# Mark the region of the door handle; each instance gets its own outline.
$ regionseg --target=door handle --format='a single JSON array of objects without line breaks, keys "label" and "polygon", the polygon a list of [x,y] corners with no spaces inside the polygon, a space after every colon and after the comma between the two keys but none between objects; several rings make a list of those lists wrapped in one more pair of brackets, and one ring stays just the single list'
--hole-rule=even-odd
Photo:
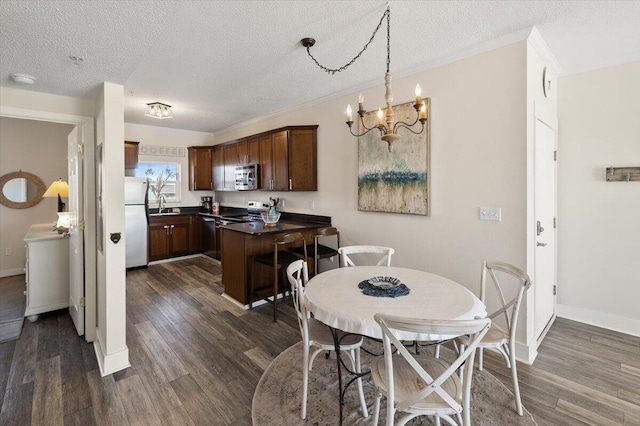
[{"label": "door handle", "polygon": [[547,246],[547,243],[545,243],[537,242],[536,245],[539,246],[543,246],[541,247]]},{"label": "door handle", "polygon": [[292,190],[292,179],[289,179],[289,190]]},{"label": "door handle", "polygon": [[544,229],[541,225],[541,222],[539,221],[537,221],[537,233],[538,237],[543,231],[544,233]]}]

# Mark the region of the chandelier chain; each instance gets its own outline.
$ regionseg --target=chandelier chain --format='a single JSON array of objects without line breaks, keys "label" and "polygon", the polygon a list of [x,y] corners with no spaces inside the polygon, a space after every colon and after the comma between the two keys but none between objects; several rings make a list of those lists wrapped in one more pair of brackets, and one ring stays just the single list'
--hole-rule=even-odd
[{"label": "chandelier chain", "polygon": [[387,72],[389,72],[390,62],[390,8],[388,6],[368,42],[364,46],[362,50],[346,64],[341,67],[332,69],[324,66],[318,62],[318,60],[311,54],[310,49],[311,45],[306,47],[307,53],[320,69],[332,75],[338,72],[340,72],[346,69],[356,61],[369,46],[375,37],[386,16],[387,19],[387,58],[386,62],[387,66]]}]

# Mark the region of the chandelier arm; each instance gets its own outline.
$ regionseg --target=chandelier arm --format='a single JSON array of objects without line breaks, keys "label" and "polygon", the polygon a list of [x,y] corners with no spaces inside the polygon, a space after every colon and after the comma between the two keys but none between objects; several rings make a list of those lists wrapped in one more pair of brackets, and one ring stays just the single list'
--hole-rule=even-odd
[{"label": "chandelier arm", "polygon": [[394,125],[394,133],[397,133],[397,128],[398,128],[402,127],[407,129],[411,132],[417,135],[422,133],[423,129],[424,130],[425,125],[423,122],[420,131],[417,132],[413,130],[410,126],[403,122],[399,122]]},{"label": "chandelier arm", "polygon": [[387,71],[389,70],[390,56],[389,38],[390,26],[389,19],[390,21],[390,8],[388,5],[387,8],[380,20],[371,37],[359,53],[346,64],[341,67],[337,68],[329,68],[322,65],[310,52],[310,48],[313,44],[306,45],[306,49],[309,56],[316,64],[320,68],[324,71],[330,74],[335,74],[336,72],[340,72],[346,69],[356,61],[369,46],[374,39],[383,22],[385,17],[387,17]]},{"label": "chandelier arm", "polygon": [[356,137],[360,137],[365,135],[371,131],[375,129],[381,130],[380,131],[383,135],[385,131],[385,130],[379,126],[369,128],[368,127],[366,131],[360,134],[358,134],[354,133],[351,126],[349,126],[349,129],[351,134]]},{"label": "chandelier arm", "polygon": [[397,129],[402,126],[403,127],[411,127],[415,125],[418,121],[419,119],[419,115],[417,115],[417,116],[413,123],[410,124],[402,121],[399,121],[395,123],[393,129],[393,133],[396,133]]}]

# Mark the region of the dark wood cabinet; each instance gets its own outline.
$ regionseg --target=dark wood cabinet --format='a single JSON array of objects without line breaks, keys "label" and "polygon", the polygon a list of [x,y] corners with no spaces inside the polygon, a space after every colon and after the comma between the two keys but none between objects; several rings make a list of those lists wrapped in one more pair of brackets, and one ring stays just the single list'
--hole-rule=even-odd
[{"label": "dark wood cabinet", "polygon": [[135,176],[135,170],[138,164],[139,148],[139,142],[129,141],[124,141],[124,154],[125,172],[125,176]]},{"label": "dark wood cabinet", "polygon": [[223,150],[221,146],[217,146],[212,148],[212,158],[211,165],[213,180],[213,190],[224,190],[225,184],[225,168],[223,154]]},{"label": "dark wood cabinet", "polygon": [[213,190],[212,161],[212,147],[188,147],[189,159],[189,190]]},{"label": "dark wood cabinet", "polygon": [[277,191],[317,191],[317,126],[306,126],[276,132],[270,135],[270,141],[265,138],[260,138],[262,177],[262,189]]},{"label": "dark wood cabinet", "polygon": [[190,225],[191,221],[189,215],[179,215],[177,216],[160,216],[150,217],[149,232],[149,259],[150,261],[186,255],[190,253]]},{"label": "dark wood cabinet", "polygon": [[293,191],[317,191],[317,127],[312,129],[294,129],[289,131],[288,140],[288,174],[289,184],[288,190]]},{"label": "dark wood cabinet", "polygon": [[189,154],[190,191],[202,189],[224,191],[235,190],[235,168],[239,165],[256,163],[260,164],[260,189],[267,191],[317,191],[317,124],[308,126],[290,126],[256,135],[237,141],[233,141],[212,147],[189,147]]},{"label": "dark wood cabinet", "polygon": [[235,190],[235,169],[239,162],[238,151],[238,147],[236,143],[230,145],[226,145],[222,147],[224,166],[224,190]]},{"label": "dark wood cabinet", "polygon": [[238,156],[239,164],[251,164],[260,162],[260,144],[258,136],[253,138],[246,139],[237,143],[238,149]]}]

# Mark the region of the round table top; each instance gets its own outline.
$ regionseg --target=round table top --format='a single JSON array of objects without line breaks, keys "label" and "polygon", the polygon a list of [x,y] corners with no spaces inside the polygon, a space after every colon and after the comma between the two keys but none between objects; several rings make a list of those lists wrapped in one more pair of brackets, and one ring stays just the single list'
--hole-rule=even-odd
[{"label": "round table top", "polygon": [[[399,316],[430,319],[470,319],[487,316],[486,307],[475,295],[462,285],[443,277],[423,271],[404,268],[381,266],[358,266],[338,268],[319,274],[309,281],[305,289],[306,308],[312,312],[316,319],[334,328],[349,332],[380,339],[383,333],[374,318],[375,313],[382,313]],[[358,286],[359,282],[378,276],[396,277],[410,289],[410,294],[395,298],[366,296]],[[454,336],[441,336],[419,335],[411,333],[399,333],[396,337],[406,340],[438,340]]]}]

